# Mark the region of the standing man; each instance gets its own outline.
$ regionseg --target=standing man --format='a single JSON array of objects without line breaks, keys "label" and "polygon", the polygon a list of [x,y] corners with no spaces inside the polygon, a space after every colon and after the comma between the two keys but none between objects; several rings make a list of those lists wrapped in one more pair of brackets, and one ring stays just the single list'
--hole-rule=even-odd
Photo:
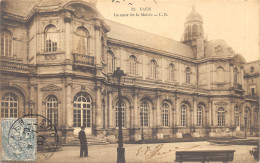
[{"label": "standing man", "polygon": [[78,137],[80,142],[80,157],[83,157],[83,151],[84,153],[84,157],[88,157],[88,151],[87,142],[86,135],[84,129],[85,131],[85,127],[82,126],[81,128],[81,132],[80,130]]}]

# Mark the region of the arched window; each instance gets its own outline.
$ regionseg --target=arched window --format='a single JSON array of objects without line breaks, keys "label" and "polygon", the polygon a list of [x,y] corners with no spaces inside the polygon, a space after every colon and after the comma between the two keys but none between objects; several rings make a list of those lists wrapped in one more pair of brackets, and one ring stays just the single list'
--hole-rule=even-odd
[{"label": "arched window", "polygon": [[91,127],[91,99],[89,95],[87,93],[83,92],[79,92],[74,98],[74,103],[73,116],[73,126],[76,127],[80,127],[82,126],[87,127]]},{"label": "arched window", "polygon": [[1,99],[1,118],[17,118],[18,116],[18,100],[17,96],[11,93],[7,93],[3,95]]},{"label": "arched window", "polygon": [[150,63],[150,77],[155,79],[157,77],[156,72],[157,74],[156,66],[157,68],[157,64],[155,60],[151,60]]},{"label": "arched window", "polygon": [[250,127],[250,112],[247,108],[244,112],[244,113],[245,127],[248,128]]},{"label": "arched window", "polygon": [[222,67],[218,67],[217,70],[217,82],[224,82],[224,68]]},{"label": "arched window", "polygon": [[163,103],[162,106],[162,126],[165,126],[163,127],[167,126],[168,128],[169,124],[169,105],[167,103]]},{"label": "arched window", "polygon": [[46,100],[46,109],[47,117],[51,122],[53,125],[57,126],[58,124],[58,102],[57,98],[53,95],[49,95]]},{"label": "arched window", "polygon": [[237,84],[238,82],[238,69],[236,67],[234,70],[234,83]]},{"label": "arched window", "polygon": [[202,127],[202,106],[199,105],[197,109],[197,126]]},{"label": "arched window", "polygon": [[174,78],[175,68],[174,64],[170,64],[169,67],[169,81],[174,81]]},{"label": "arched window", "polygon": [[45,32],[45,51],[48,52],[56,52],[58,47],[58,35],[56,27],[54,25],[50,25],[46,27]]},{"label": "arched window", "polygon": [[131,55],[129,59],[129,68],[130,72],[129,70],[130,74],[131,75],[136,75],[137,73],[137,60],[135,56]]},{"label": "arched window", "polygon": [[89,35],[88,31],[83,27],[78,27],[75,33],[73,45],[74,45],[74,51],[75,49],[76,53],[81,54],[88,54],[88,49],[89,45],[88,47],[89,40],[88,42]]},{"label": "arched window", "polygon": [[108,68],[108,72],[113,72],[115,69],[115,57],[112,51],[108,51],[107,54],[108,52],[108,65],[107,63]]},{"label": "arched window", "polygon": [[141,126],[147,126],[148,128],[149,124],[149,106],[147,102],[142,102],[140,106],[140,120]]},{"label": "arched window", "polygon": [[218,126],[225,126],[225,110],[223,108],[219,108],[217,112],[218,120]]},{"label": "arched window", "polygon": [[1,33],[1,50],[0,48],[1,52],[0,51],[1,55],[2,56],[6,56],[10,57],[13,56],[13,37],[12,33],[6,30],[3,30]]},{"label": "arched window", "polygon": [[186,117],[187,109],[186,105],[182,105],[181,108],[180,112],[181,110],[181,115],[180,113],[181,117],[180,118],[181,126],[184,127],[186,126]]},{"label": "arched window", "polygon": [[234,112],[234,117],[235,125],[236,127],[240,126],[240,111],[238,107],[236,106],[235,105]]},{"label": "arched window", "polygon": [[189,84],[191,83],[191,77],[190,79],[191,74],[191,70],[188,66],[186,69],[186,83]]},{"label": "arched window", "polygon": [[[122,101],[121,105],[122,113],[122,127],[125,127],[125,106],[126,106],[124,102]],[[115,110],[116,108],[116,127],[119,127],[119,104],[117,101],[116,106]]]}]

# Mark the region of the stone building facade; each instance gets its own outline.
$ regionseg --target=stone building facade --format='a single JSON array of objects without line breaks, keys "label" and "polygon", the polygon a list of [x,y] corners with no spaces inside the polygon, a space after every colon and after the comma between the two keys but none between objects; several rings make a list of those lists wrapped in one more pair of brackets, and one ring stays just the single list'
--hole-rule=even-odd
[{"label": "stone building facade", "polygon": [[85,126],[88,135],[104,136],[112,142],[118,135],[118,118],[117,90],[111,76],[114,70],[119,67],[127,73],[122,89],[123,101],[123,128],[124,140],[141,140],[141,125],[143,125],[145,139],[158,138],[182,137],[187,134],[194,137],[207,136],[229,136],[243,133],[246,128],[249,135],[257,135],[259,124],[259,98],[260,92],[259,61],[247,63],[241,55],[237,54],[222,40],[206,40],[204,36],[202,17],[193,9],[186,19],[183,40],[179,42],[107,20],[99,13],[95,6],[95,1],[87,0],[83,1],[77,0],[50,1],[46,0],[16,1],[1,1],[1,54],[0,58],[1,66],[1,118],[20,117],[30,113],[43,115],[52,121],[68,142],[77,133],[81,126]]}]

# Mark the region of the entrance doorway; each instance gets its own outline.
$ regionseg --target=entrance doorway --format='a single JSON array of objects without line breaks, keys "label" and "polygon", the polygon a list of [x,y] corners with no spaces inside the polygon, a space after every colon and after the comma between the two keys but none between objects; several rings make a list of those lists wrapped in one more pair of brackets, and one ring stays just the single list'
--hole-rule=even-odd
[{"label": "entrance doorway", "polygon": [[83,126],[85,127],[85,131],[87,135],[91,135],[92,133],[92,110],[91,99],[89,95],[87,93],[83,92],[79,92],[74,98],[73,111],[73,121],[74,131],[74,135],[78,135],[79,131],[81,130],[81,126]]}]

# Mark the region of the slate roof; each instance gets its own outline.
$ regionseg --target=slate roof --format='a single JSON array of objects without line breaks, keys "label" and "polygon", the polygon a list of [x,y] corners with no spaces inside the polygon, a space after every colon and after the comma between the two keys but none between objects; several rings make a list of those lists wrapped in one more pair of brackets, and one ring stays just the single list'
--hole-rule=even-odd
[{"label": "slate roof", "polygon": [[[110,26],[111,30],[108,34],[108,37],[114,39],[134,44],[150,48],[175,55],[179,56],[178,55],[190,58],[194,58],[194,56],[191,47],[179,42],[175,41],[174,40],[157,35],[141,30],[130,27],[119,23],[108,20],[104,21]],[[63,4],[72,0],[39,0],[41,1],[35,0],[5,0],[1,2],[1,9],[6,12],[23,17],[27,17],[29,13],[30,13],[34,6],[58,6],[62,3]]]},{"label": "slate roof", "polygon": [[110,26],[111,29],[112,30],[108,32],[107,36],[114,39],[123,41],[147,47],[166,52],[171,53],[177,55],[179,55],[190,58],[194,58],[194,56],[191,47],[177,41],[157,35],[141,30],[130,27],[113,21],[107,20],[106,19],[106,23]]}]

